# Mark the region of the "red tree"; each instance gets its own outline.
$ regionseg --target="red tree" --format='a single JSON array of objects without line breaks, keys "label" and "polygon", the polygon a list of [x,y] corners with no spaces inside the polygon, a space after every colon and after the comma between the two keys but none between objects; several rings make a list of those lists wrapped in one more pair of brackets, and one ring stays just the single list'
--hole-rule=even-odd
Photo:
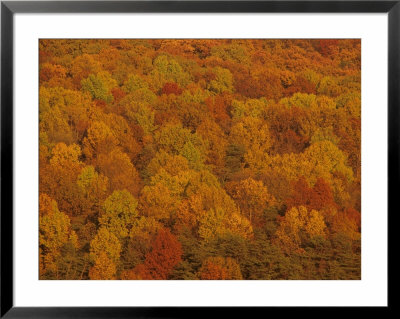
[{"label": "red tree", "polygon": [[309,209],[322,210],[325,208],[331,208],[336,206],[336,203],[334,201],[334,197],[330,185],[322,178],[318,178],[313,188],[309,186],[304,176],[301,176],[297,181],[293,183],[291,196],[286,200],[287,209],[290,209],[291,207],[304,206]]},{"label": "red tree", "polygon": [[173,269],[181,260],[182,252],[182,248],[180,243],[172,233],[167,229],[160,229],[155,239],[152,244],[152,248],[150,252],[146,254],[145,263],[136,267],[136,272],[141,279],[149,279],[166,280]]},{"label": "red tree", "polygon": [[292,184],[292,190],[291,195],[286,201],[286,205],[288,210],[292,207],[302,206],[306,206],[308,209],[311,203],[312,199],[312,197],[313,189],[309,187],[308,183],[303,175],[297,181]]},{"label": "red tree", "polygon": [[312,200],[311,203],[310,208],[318,210],[322,210],[324,208],[329,207],[333,207],[336,205],[334,201],[334,197],[330,186],[323,178],[318,178],[313,188]]},{"label": "red tree", "polygon": [[175,83],[171,82],[167,83],[166,83],[162,89],[162,94],[166,94],[167,95],[171,94],[180,95],[182,93],[182,89]]}]

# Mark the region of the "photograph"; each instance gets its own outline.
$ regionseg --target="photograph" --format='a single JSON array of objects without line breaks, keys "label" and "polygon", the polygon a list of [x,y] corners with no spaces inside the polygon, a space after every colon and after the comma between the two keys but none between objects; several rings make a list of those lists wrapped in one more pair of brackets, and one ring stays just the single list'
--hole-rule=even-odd
[{"label": "photograph", "polygon": [[54,280],[361,280],[361,38],[355,38],[192,38],[149,39],[107,38],[39,38],[38,43],[39,68],[37,72],[39,84],[38,144],[39,186],[37,217],[38,221],[38,280]]}]

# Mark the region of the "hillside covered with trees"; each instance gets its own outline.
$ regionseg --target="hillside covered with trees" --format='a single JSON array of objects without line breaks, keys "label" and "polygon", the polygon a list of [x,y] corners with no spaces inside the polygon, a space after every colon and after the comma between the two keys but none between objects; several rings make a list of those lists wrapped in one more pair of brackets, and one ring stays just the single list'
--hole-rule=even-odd
[{"label": "hillside covered with trees", "polygon": [[166,40],[75,40],[47,39],[39,41],[39,139],[39,241],[40,279],[94,280],[99,279],[246,279],[361,279],[361,40],[295,40]]}]

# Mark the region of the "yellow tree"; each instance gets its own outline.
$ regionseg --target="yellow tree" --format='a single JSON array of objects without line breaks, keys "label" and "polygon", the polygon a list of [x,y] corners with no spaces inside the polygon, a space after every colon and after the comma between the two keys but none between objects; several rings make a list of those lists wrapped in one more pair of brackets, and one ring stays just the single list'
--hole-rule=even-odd
[{"label": "yellow tree", "polygon": [[176,220],[176,227],[178,228],[184,225],[191,227],[196,231],[199,238],[208,241],[216,237],[224,235],[228,233],[233,233],[246,238],[251,238],[253,234],[252,226],[246,217],[242,216],[234,201],[229,196],[221,187],[214,185],[203,185],[188,191],[189,198],[182,203],[177,212]]},{"label": "yellow tree", "polygon": [[212,70],[215,76],[215,79],[211,80],[208,84],[207,88],[211,91],[212,91],[218,94],[220,93],[227,92],[232,93],[233,89],[233,77],[231,72],[227,69],[217,66],[219,67],[216,67]]},{"label": "yellow tree", "polygon": [[182,87],[185,87],[190,81],[190,73],[185,72],[181,65],[175,60],[165,55],[159,55],[153,62],[154,69],[150,72],[152,86],[157,90],[162,88],[165,83],[170,82],[174,82],[178,84]]},{"label": "yellow tree", "polygon": [[77,180],[77,184],[79,188],[81,195],[81,201],[83,213],[84,215],[94,217],[98,214],[101,204],[107,196],[108,190],[108,184],[109,182],[107,177],[97,172],[94,167],[89,165],[83,168]]},{"label": "yellow tree", "polygon": [[159,172],[161,168],[165,170],[168,174],[173,176],[179,174],[180,172],[189,170],[189,165],[188,160],[184,157],[180,155],[172,155],[162,150],[160,150],[150,162],[147,167],[147,171],[150,176],[154,176]]},{"label": "yellow tree", "polygon": [[105,227],[109,231],[119,238],[124,238],[128,236],[130,230],[135,223],[138,215],[136,208],[137,206],[137,201],[126,189],[121,191],[114,191],[105,201],[103,207],[104,212],[99,218],[99,224]]},{"label": "yellow tree", "polygon": [[81,154],[81,151],[79,146],[75,144],[67,145],[63,143],[57,143],[52,150],[52,156],[50,159],[50,165],[64,169],[69,169],[75,171],[81,168],[82,163],[79,158]]},{"label": "yellow tree", "polygon": [[51,149],[51,156],[49,161],[49,165],[40,166],[40,191],[47,194],[55,199],[60,209],[68,215],[70,216],[78,214],[80,213],[79,191],[76,182],[78,176],[82,168],[83,164],[80,160],[81,151],[78,145],[75,144],[67,145],[63,143],[58,143]]},{"label": "yellow tree", "polygon": [[40,102],[39,115],[40,122],[39,126],[41,131],[46,132],[51,142],[62,142],[69,143],[76,142],[81,139],[89,124],[89,111],[92,105],[90,97],[80,92],[67,89],[61,87],[49,88],[41,87],[39,93],[39,104]]},{"label": "yellow tree", "polygon": [[258,168],[268,155],[268,151],[271,146],[272,142],[268,126],[265,122],[260,119],[251,117],[243,117],[235,123],[230,132],[230,141],[234,144],[243,146],[246,150],[245,159],[251,168]]},{"label": "yellow tree", "polygon": [[138,90],[143,89],[149,89],[149,85],[148,84],[143,77],[140,76],[136,74],[130,74],[124,84],[122,88],[126,93],[132,93]]},{"label": "yellow tree", "polygon": [[206,147],[205,143],[196,133],[192,133],[189,129],[183,128],[181,124],[176,125],[172,124],[169,124],[164,127],[156,134],[155,138],[160,148],[171,154],[181,155],[187,159],[192,168],[200,169],[204,160],[204,155]]},{"label": "yellow tree", "polygon": [[309,240],[315,237],[326,237],[326,225],[323,217],[317,210],[307,210],[307,208],[303,206],[292,207],[281,220],[278,228],[276,234],[277,239],[283,250],[289,253],[295,251],[302,252],[302,244],[304,244],[304,240]]},{"label": "yellow tree", "polygon": [[267,107],[267,101],[264,97],[260,99],[249,99],[244,102],[243,101],[233,100],[232,103],[232,109],[231,113],[235,119],[245,117],[262,118],[264,115],[266,111]]},{"label": "yellow tree", "polygon": [[121,250],[121,246],[120,242],[116,236],[105,227],[101,227],[98,231],[96,235],[90,244],[90,258],[94,261],[99,258],[100,254],[104,252],[111,261],[115,263],[118,263],[120,256]]},{"label": "yellow tree", "polygon": [[140,198],[140,204],[141,210],[145,216],[151,216],[155,218],[159,221],[166,222],[172,218],[180,204],[182,198],[188,190],[191,184],[190,180],[195,176],[195,171],[190,170],[184,171],[172,169],[168,169],[172,174],[168,173],[162,166],[156,175],[152,176],[148,185],[145,186],[142,190]]},{"label": "yellow tree", "polygon": [[218,237],[221,237],[228,234],[235,234],[247,239],[251,238],[253,235],[253,230],[250,222],[237,211],[235,212],[225,210],[220,207],[213,209],[209,209],[206,213],[199,218],[198,235],[201,239],[206,240],[206,242]]},{"label": "yellow tree", "polygon": [[70,243],[76,248],[78,248],[78,239],[75,232],[72,230],[69,217],[58,209],[57,203],[46,194],[40,194],[39,201],[39,237],[40,259],[40,263],[41,275],[48,271],[53,272],[57,278],[57,259],[60,255],[60,250],[65,244]]},{"label": "yellow tree", "polygon": [[95,74],[101,71],[101,63],[95,59],[92,55],[87,54],[83,54],[78,56],[73,60],[69,70],[71,74],[75,87],[79,89],[81,87],[81,83],[82,79],[87,78],[91,74]]},{"label": "yellow tree", "polygon": [[269,207],[275,205],[275,200],[273,196],[269,193],[267,188],[262,181],[257,181],[251,178],[248,178],[237,183],[233,187],[232,196],[235,200],[240,208],[242,213],[247,217],[252,224],[257,225],[262,224],[264,211]]},{"label": "yellow tree", "polygon": [[81,80],[82,90],[85,92],[89,92],[93,99],[101,100],[107,103],[111,103],[113,100],[113,96],[111,92],[112,89],[117,86],[117,81],[112,78],[111,74],[105,71],[102,71],[95,75],[91,74],[85,79]]},{"label": "yellow tree", "polygon": [[98,231],[96,235],[90,243],[90,252],[89,256],[91,261],[93,265],[89,270],[89,275],[91,279],[114,279],[117,267],[119,263],[120,256],[121,250],[121,246],[120,242],[116,236],[105,227],[101,227]]},{"label": "yellow tree", "polygon": [[87,136],[83,140],[83,152],[86,157],[90,160],[95,161],[97,155],[102,153],[106,154],[110,152],[118,145],[118,141],[112,131],[104,122],[100,121],[93,121],[87,131]]},{"label": "yellow tree", "polygon": [[115,278],[116,271],[116,267],[115,263],[111,260],[109,258],[105,252],[100,252],[99,256],[96,258],[94,266],[89,269],[89,278],[92,280],[114,280]]}]

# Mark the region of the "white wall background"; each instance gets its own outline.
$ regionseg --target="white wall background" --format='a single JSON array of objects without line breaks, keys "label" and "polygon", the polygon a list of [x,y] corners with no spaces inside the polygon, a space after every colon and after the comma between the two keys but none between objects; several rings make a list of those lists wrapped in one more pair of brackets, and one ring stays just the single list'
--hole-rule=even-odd
[{"label": "white wall background", "polygon": [[[370,306],[387,305],[387,14],[143,14],[97,15],[73,14],[16,14],[15,19],[15,200],[14,224],[15,306],[24,306],[233,306],[323,306],[338,305]],[[38,38],[362,38],[362,280],[358,281],[109,281],[38,281],[38,42]]]}]

